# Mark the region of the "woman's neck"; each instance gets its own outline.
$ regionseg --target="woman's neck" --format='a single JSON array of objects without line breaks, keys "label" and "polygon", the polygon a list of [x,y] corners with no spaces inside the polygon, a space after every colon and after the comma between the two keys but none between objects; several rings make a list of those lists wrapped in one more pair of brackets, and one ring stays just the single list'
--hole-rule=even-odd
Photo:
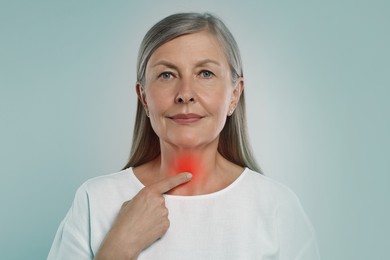
[{"label": "woman's neck", "polygon": [[[220,156],[218,152],[208,149],[177,149],[173,148],[164,149],[164,147],[161,151],[160,162],[160,173],[170,176],[175,175],[181,172],[190,172],[193,176],[193,178],[199,178],[203,176],[209,176],[215,171],[218,166],[218,161]],[[205,178],[201,178],[202,180]]]},{"label": "woman's neck", "polygon": [[[160,176],[171,176],[183,172],[190,172],[193,176],[191,181],[168,192],[168,194],[181,195],[195,195],[211,193],[222,189],[231,184],[240,174],[243,170],[242,168],[226,160],[217,150],[217,143],[205,147],[188,149],[175,147],[168,145],[161,145],[161,152],[159,168]],[[157,162],[155,166],[159,166]]]},{"label": "woman's neck", "polygon": [[217,142],[206,147],[196,148],[181,148],[167,144],[161,143],[161,155],[154,160],[137,167],[133,169],[134,173],[141,182],[146,186],[150,185],[156,182],[181,172],[190,172],[193,176],[190,181],[167,192],[167,194],[188,196],[206,194],[215,192],[225,188],[237,179],[243,171],[243,167],[237,165],[225,159],[217,150],[218,143]]}]

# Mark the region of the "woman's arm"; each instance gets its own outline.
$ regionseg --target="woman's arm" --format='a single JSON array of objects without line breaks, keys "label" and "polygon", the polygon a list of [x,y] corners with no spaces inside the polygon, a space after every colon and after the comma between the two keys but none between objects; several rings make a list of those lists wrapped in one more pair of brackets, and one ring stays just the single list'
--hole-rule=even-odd
[{"label": "woman's arm", "polygon": [[303,209],[299,200],[293,192],[288,192],[280,204],[276,213],[276,226],[278,234],[280,250],[279,252],[280,260],[320,260],[320,257],[317,245],[315,233],[314,229]]},{"label": "woman's arm", "polygon": [[60,225],[55,236],[52,246],[47,259],[49,260],[70,259],[88,260],[93,258],[93,254],[89,242],[90,230],[89,201],[87,192],[83,184],[77,191],[73,203],[66,216]]}]

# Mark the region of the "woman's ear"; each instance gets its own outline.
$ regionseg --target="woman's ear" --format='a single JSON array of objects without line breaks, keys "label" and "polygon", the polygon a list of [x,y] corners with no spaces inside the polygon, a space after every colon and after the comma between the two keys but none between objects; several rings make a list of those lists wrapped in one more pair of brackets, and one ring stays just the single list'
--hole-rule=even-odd
[{"label": "woman's ear", "polygon": [[138,82],[136,84],[136,92],[139,99],[145,109],[146,111],[147,109],[146,97],[145,93],[144,88],[141,84],[142,83]]},{"label": "woman's ear", "polygon": [[242,77],[239,77],[236,82],[233,88],[231,100],[228,114],[231,115],[234,111],[237,106],[241,96],[242,92],[244,88],[244,81]]},{"label": "woman's ear", "polygon": [[143,87],[140,82],[137,82],[136,85],[136,89],[137,95],[140,101],[144,108],[146,116],[149,117],[150,117],[150,115],[146,100],[146,95]]}]

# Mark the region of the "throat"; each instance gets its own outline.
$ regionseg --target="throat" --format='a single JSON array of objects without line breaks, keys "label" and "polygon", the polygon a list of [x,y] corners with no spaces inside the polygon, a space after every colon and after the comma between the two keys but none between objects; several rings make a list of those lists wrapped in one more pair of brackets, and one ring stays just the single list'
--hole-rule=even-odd
[{"label": "throat", "polygon": [[189,182],[179,186],[166,193],[172,195],[188,196],[210,194],[222,190],[231,184],[239,177],[243,170],[244,169],[228,161],[218,153],[205,155],[205,154],[200,155],[196,153],[182,153],[177,155],[167,164],[163,160],[161,166],[171,165],[170,169],[171,175],[174,175],[183,172],[188,172],[192,174],[192,178]]},{"label": "throat", "polygon": [[166,168],[165,172],[169,172],[170,175],[175,175],[183,172],[187,172],[192,174],[192,178],[190,182],[186,183],[175,188],[166,193],[168,194],[175,195],[181,195],[185,196],[196,195],[204,194],[212,192],[211,184],[217,172],[217,166],[215,162],[215,154],[213,159],[212,155],[206,156],[202,156],[198,153],[182,152],[183,153],[178,153],[173,157],[166,161],[162,161],[162,169]]},{"label": "throat", "polygon": [[193,154],[189,154],[183,153],[185,154],[178,155],[172,165],[173,165],[173,170],[175,174],[177,174],[183,172],[187,172],[192,173],[193,177],[198,176],[204,174],[205,170],[206,170],[205,167],[202,167],[202,160],[197,156]]}]

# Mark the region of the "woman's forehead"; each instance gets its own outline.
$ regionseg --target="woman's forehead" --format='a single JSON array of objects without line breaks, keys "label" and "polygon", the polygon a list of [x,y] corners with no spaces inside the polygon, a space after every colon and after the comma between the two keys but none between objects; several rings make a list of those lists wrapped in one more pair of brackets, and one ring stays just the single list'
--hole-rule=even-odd
[{"label": "woman's forehead", "polygon": [[222,45],[214,35],[207,31],[202,31],[200,32],[183,35],[166,42],[154,51],[149,60],[148,65],[152,67],[159,63],[163,63],[162,61],[173,63],[177,62],[190,61],[198,63],[203,62],[209,62],[218,64],[227,63],[227,60]]}]

